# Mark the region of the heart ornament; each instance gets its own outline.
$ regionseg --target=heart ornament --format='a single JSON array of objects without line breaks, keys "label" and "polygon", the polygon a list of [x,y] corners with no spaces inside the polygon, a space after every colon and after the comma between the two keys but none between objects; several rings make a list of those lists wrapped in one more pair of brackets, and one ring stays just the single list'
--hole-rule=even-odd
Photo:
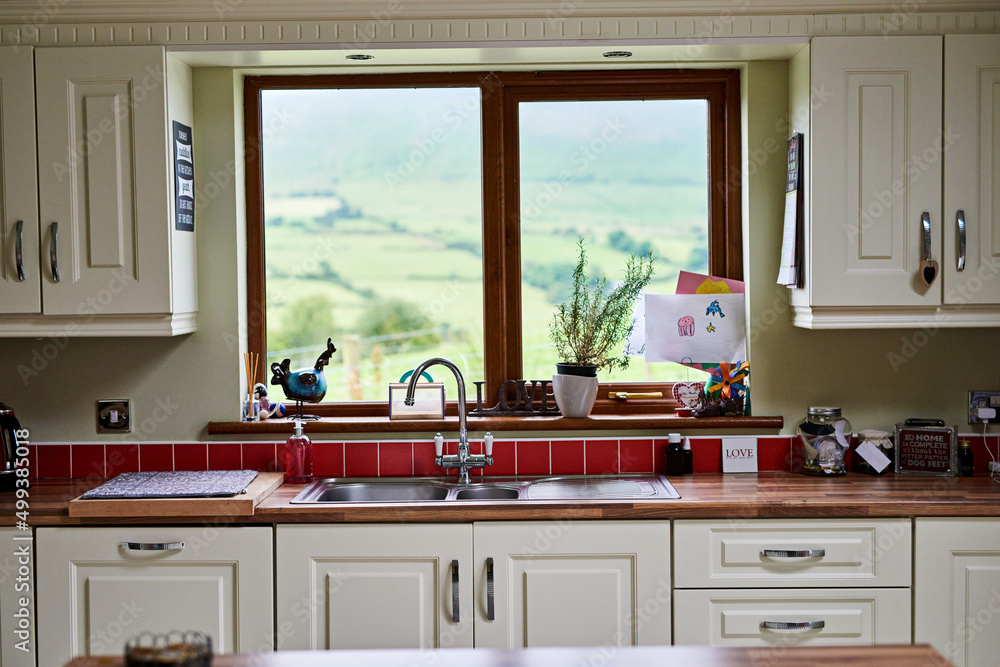
[{"label": "heart ornament", "polygon": [[678,382],[673,385],[672,392],[674,399],[683,406],[689,408],[697,407],[700,393],[704,388],[705,382]]}]

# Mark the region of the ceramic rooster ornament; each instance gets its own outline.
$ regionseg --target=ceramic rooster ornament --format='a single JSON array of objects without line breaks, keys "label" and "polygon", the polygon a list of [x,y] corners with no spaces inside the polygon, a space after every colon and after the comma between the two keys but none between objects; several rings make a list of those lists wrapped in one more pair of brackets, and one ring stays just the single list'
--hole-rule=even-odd
[{"label": "ceramic rooster ornament", "polygon": [[289,371],[290,359],[286,358],[280,364],[276,362],[271,364],[272,377],[269,383],[282,387],[285,395],[289,398],[298,401],[312,403],[318,403],[324,398],[328,385],[322,369],[329,363],[330,357],[337,350],[329,337],[326,350],[320,354],[313,368],[305,368],[294,371]]}]

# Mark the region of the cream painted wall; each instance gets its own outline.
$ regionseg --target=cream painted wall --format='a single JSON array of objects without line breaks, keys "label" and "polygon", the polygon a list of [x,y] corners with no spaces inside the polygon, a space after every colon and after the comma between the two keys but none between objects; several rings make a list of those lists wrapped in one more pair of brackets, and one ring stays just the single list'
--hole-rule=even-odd
[{"label": "cream painted wall", "polygon": [[[72,339],[63,341],[3,339],[0,343],[0,399],[13,406],[35,442],[113,442],[119,440],[174,442],[206,439],[207,421],[235,419],[239,394],[245,317],[245,240],[242,226],[243,188],[241,164],[241,95],[238,75],[226,68],[195,69],[195,146],[197,187],[202,208],[197,213],[200,308],[197,333],[170,339]],[[743,124],[746,168],[744,244],[749,290],[753,404],[756,415],[782,415],[790,433],[809,405],[840,404],[856,428],[888,427],[909,416],[939,417],[960,425],[965,423],[964,402],[968,388],[996,388],[1000,383],[1000,329],[943,330],[929,333],[913,330],[833,332],[792,328],[786,289],[775,285],[783,208],[783,152],[788,130],[788,63],[773,61],[746,64]],[[131,397],[137,428],[130,437],[95,434],[95,399]],[[31,365],[34,358],[45,362],[39,373],[22,380],[17,367]],[[907,360],[893,368],[891,354]]]}]

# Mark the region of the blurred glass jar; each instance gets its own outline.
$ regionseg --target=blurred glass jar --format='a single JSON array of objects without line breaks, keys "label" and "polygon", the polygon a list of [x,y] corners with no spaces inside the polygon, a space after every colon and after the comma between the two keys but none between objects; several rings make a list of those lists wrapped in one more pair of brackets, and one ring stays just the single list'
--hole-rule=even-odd
[{"label": "blurred glass jar", "polygon": [[843,418],[840,407],[809,407],[805,421],[799,425],[799,435],[804,451],[804,464],[802,473],[827,476],[847,474],[847,456],[852,432],[850,422]]},{"label": "blurred glass jar", "polygon": [[867,442],[879,449],[881,453],[889,459],[889,464],[880,471],[875,469],[866,459],[859,455],[858,458],[858,471],[863,473],[877,475],[894,470],[892,466],[894,459],[894,449],[892,440],[888,432],[874,429],[866,429],[859,432],[860,439],[859,447]]}]

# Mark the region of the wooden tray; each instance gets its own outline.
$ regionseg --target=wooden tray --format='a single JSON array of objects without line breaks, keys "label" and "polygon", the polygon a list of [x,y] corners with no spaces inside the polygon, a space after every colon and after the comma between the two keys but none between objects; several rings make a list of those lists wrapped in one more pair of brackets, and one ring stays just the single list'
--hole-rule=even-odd
[{"label": "wooden tray", "polygon": [[278,472],[261,472],[248,486],[245,493],[224,497],[186,498],[101,499],[93,499],[83,500],[79,498],[70,501],[68,507],[70,517],[95,517],[118,518],[141,517],[198,516],[252,516],[257,505],[281,485],[285,474]]}]

